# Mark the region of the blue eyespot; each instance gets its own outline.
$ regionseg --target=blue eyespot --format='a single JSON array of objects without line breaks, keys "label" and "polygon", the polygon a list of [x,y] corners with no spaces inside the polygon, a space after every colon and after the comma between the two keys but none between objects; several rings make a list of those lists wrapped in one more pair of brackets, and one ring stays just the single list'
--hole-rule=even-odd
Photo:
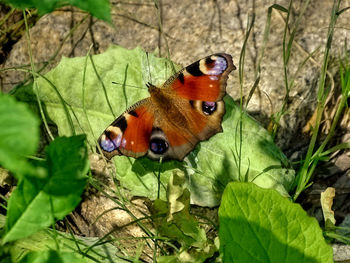
[{"label": "blue eyespot", "polygon": [[152,152],[156,154],[162,154],[166,152],[168,150],[169,146],[168,142],[163,139],[159,138],[154,138],[150,140],[149,147]]},{"label": "blue eyespot", "polygon": [[204,114],[209,115],[213,114],[216,110],[217,109],[217,105],[216,102],[208,102],[204,101],[203,103],[202,101],[202,110]]}]

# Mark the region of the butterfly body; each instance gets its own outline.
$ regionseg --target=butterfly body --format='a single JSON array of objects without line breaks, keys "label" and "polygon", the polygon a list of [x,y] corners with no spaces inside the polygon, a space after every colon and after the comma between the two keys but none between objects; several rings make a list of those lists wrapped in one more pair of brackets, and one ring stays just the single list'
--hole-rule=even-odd
[{"label": "butterfly body", "polygon": [[221,122],[225,111],[222,99],[226,92],[225,88],[228,75],[235,68],[230,55],[221,53],[209,56],[190,65],[171,77],[159,88],[148,83],[149,97],[140,101],[133,105],[120,116],[103,132],[98,141],[104,155],[108,158],[118,155],[124,155],[137,158],[145,155],[156,160],[161,158],[181,160],[201,141],[206,140],[215,134],[222,131]]}]

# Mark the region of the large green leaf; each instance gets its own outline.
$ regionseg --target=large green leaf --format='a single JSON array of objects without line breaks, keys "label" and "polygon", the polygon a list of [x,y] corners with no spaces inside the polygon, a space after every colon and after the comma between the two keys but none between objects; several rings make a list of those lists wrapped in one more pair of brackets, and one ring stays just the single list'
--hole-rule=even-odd
[{"label": "large green leaf", "polygon": [[219,232],[221,252],[223,253],[223,262],[234,262],[241,263],[250,262],[293,263],[297,262],[320,263],[332,262],[332,249],[326,242],[323,236],[322,231],[315,218],[309,217],[299,204],[292,203],[289,199],[281,196],[274,190],[260,188],[253,184],[235,182],[228,185],[224,192],[219,210],[219,215],[220,227]]},{"label": "large green leaf", "polygon": [[9,199],[8,206],[6,226],[6,232],[2,242],[4,243],[28,236],[37,231],[54,223],[56,219],[61,219],[75,208],[81,200],[80,196],[86,184],[86,173],[88,169],[87,150],[85,144],[85,136],[80,135],[72,137],[60,137],[55,139],[47,148],[47,161],[43,163],[41,168],[47,170],[47,174],[44,178],[34,177],[24,177],[19,182],[16,188]]},{"label": "large green leaf", "polygon": [[97,1],[93,0],[44,0],[46,1],[38,0],[5,0],[3,1],[17,8],[37,8],[40,15],[44,15],[44,14],[52,12],[54,9],[70,4],[77,7],[81,9],[89,12],[96,17],[103,20],[111,22],[110,5],[108,0],[101,0]]},{"label": "large green leaf", "polygon": [[[254,120],[241,112],[230,97],[226,96],[226,112],[223,123],[223,132],[214,136],[207,141],[200,143],[192,153],[183,162],[169,161],[160,164],[145,158],[136,159],[120,156],[114,158],[117,171],[117,176],[122,185],[130,189],[134,195],[146,196],[154,200],[157,196],[158,172],[161,171],[161,198],[165,201],[165,188],[173,169],[180,169],[186,172],[188,186],[191,192],[192,203],[205,206],[218,206],[225,185],[231,180],[252,181],[263,187],[276,189],[285,196],[294,178],[294,170],[289,168],[288,160],[274,144],[268,132],[264,129]],[[95,68],[89,59],[84,58],[62,59],[58,66],[54,69],[38,80],[40,95],[50,118],[58,125],[59,135],[71,135],[72,125],[77,133],[87,133],[91,149],[95,148],[96,140],[106,127],[129,106],[148,96],[146,85],[149,81],[156,85],[162,84],[173,72],[171,62],[163,58],[157,58],[154,54],[146,53],[139,48],[129,50],[112,45],[105,53],[92,56]],[[66,103],[70,113],[66,114],[60,95]],[[54,84],[53,86],[47,80]]]},{"label": "large green leaf", "polygon": [[13,98],[0,92],[0,165],[10,170],[15,174],[20,176],[27,173],[34,173],[35,169],[30,164],[26,162],[25,157],[35,153],[39,140],[39,120],[35,117],[24,103],[19,103]]}]

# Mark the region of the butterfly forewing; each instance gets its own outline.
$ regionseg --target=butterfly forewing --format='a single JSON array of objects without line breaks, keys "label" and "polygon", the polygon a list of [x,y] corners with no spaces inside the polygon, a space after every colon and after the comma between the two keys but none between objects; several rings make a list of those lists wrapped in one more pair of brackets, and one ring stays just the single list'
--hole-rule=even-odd
[{"label": "butterfly forewing", "polygon": [[150,101],[149,98],[138,102],[132,106],[112,123],[107,128],[99,138],[98,142],[103,153],[109,159],[116,155],[125,155],[137,158],[146,154],[149,146],[148,142],[152,131],[152,127],[154,120],[154,115],[149,106]]},{"label": "butterfly forewing", "polygon": [[212,55],[198,61],[190,65],[183,69],[167,81],[164,85],[164,87],[174,90],[179,97],[190,100],[213,101],[218,101],[222,99],[226,92],[226,81],[230,72],[235,69],[230,55],[221,53]]}]

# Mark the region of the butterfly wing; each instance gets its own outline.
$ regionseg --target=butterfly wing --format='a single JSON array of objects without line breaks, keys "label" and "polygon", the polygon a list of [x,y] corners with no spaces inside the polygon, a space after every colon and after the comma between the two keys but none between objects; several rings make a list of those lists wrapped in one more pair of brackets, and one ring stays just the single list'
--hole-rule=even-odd
[{"label": "butterfly wing", "polygon": [[233,64],[231,55],[223,53],[217,53],[202,59],[186,67],[170,78],[164,83],[163,87],[174,91],[179,97],[190,100],[211,101],[218,101],[222,99],[226,92],[226,83],[230,72],[236,68]]},{"label": "butterfly wing", "polygon": [[151,110],[150,103],[150,97],[140,101],[133,105],[107,127],[98,140],[98,142],[103,154],[109,159],[116,155],[124,155],[137,158],[146,154],[149,147],[149,140],[152,130],[154,118],[154,114]]}]

